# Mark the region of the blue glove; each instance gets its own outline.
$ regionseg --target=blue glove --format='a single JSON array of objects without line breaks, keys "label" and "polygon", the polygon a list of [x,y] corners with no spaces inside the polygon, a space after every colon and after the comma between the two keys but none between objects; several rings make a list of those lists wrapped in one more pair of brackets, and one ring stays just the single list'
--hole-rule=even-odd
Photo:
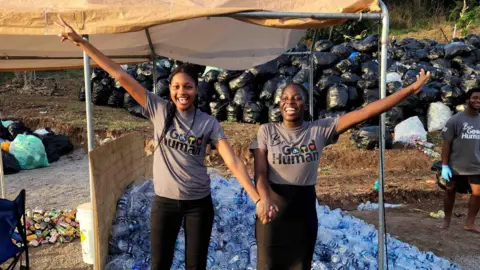
[{"label": "blue glove", "polygon": [[449,182],[451,177],[452,177],[452,172],[448,165],[442,165],[442,169],[441,174],[442,178],[446,180],[445,181]]}]

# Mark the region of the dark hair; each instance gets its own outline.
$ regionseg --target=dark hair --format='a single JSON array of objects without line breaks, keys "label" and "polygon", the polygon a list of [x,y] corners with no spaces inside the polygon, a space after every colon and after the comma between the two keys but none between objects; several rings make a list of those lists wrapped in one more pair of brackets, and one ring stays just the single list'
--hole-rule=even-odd
[{"label": "dark hair", "polygon": [[[170,100],[167,104],[167,113],[165,117],[165,120],[163,129],[161,135],[158,139],[158,141],[159,145],[160,145],[164,138],[168,130],[172,124],[176,113],[176,107],[174,103]],[[188,75],[194,80],[196,88],[198,85],[198,75],[192,65],[184,64],[178,66],[172,70],[170,75],[168,79],[169,84],[170,84],[174,76],[180,73],[184,73]],[[192,124],[193,126],[193,121]]]},{"label": "dark hair", "polygon": [[465,98],[466,96],[466,101],[468,101],[471,97],[473,94],[474,93],[480,93],[480,88],[474,88],[468,91],[467,92]]},{"label": "dark hair", "polygon": [[281,93],[282,95],[285,90],[286,89],[291,86],[295,87],[301,91],[306,104],[306,108],[304,111],[304,120],[307,121],[312,121],[313,119],[313,118],[310,114],[308,109],[309,105],[309,93],[307,89],[301,84],[296,83],[294,82],[290,82],[284,87]]}]

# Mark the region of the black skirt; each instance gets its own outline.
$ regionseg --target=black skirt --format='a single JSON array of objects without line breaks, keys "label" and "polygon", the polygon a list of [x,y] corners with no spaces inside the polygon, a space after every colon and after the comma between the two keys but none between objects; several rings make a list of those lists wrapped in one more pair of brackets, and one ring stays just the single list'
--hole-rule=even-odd
[{"label": "black skirt", "polygon": [[262,270],[271,269],[279,270],[283,269],[288,270],[296,269],[301,270],[310,270],[317,236],[318,226],[318,222],[316,210],[316,201],[315,186],[304,186],[282,185],[271,184],[272,190],[284,199],[285,204],[274,220],[264,226],[257,218],[256,225],[256,236],[258,252],[257,269]]}]

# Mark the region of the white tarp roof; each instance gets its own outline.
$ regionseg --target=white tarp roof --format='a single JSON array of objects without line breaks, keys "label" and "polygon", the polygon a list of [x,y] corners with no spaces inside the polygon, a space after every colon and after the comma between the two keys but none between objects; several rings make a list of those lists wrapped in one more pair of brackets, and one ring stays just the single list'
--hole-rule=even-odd
[{"label": "white tarp roof", "polygon": [[229,0],[71,0],[24,0],[20,1],[0,0],[0,70],[29,69],[51,69],[83,67],[82,51],[71,44],[61,44],[57,35],[59,30],[54,24],[58,13],[81,34],[90,34],[90,41],[104,53],[120,63],[146,62],[150,56],[150,47],[144,30],[148,27],[156,54],[184,61],[228,69],[245,69],[268,61],[277,57],[300,40],[306,28],[328,26],[343,22],[339,20],[285,19],[209,17],[249,11],[305,12],[328,13],[352,13],[364,11],[379,11],[378,0]]}]

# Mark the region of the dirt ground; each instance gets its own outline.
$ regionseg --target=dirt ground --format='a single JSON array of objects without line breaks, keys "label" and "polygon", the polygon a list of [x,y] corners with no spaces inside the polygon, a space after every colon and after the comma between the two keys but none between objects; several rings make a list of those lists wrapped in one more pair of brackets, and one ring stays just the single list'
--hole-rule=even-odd
[{"label": "dirt ground", "polygon": [[[83,82],[79,79],[61,79],[56,81],[56,89],[52,95],[23,95],[15,94],[13,86],[4,85],[0,86],[0,116],[4,119],[22,120],[33,129],[49,126],[59,133],[68,135],[79,149],[48,168],[22,172],[7,177],[7,192],[12,199],[22,188],[27,188],[27,206],[49,208],[66,208],[75,207],[88,200],[89,193],[88,178],[88,162],[83,150],[86,140],[85,104],[77,100],[78,90]],[[440,232],[434,225],[440,221],[427,216],[429,212],[441,210],[443,192],[436,186],[434,173],[430,169],[432,161],[416,149],[392,149],[385,152],[385,202],[407,204],[403,209],[387,210],[387,228],[389,233],[401,240],[417,246],[422,250],[429,250],[438,255],[449,258],[458,263],[465,269],[475,269],[473,255],[480,254],[479,237],[463,231],[461,226],[465,217],[455,219],[449,233]],[[319,169],[319,179],[317,187],[317,194],[320,202],[334,208],[339,207],[346,210],[354,210],[359,203],[369,201],[377,201],[378,194],[373,190],[373,185],[378,176],[378,151],[359,150],[353,146],[349,139],[350,133],[343,134],[338,143],[325,149]],[[96,146],[104,137],[115,137],[128,131],[137,131],[145,136],[147,144],[152,132],[151,124],[143,119],[131,116],[124,110],[94,106],[94,126],[96,137]],[[89,269],[82,261],[79,241],[56,247],[32,248],[32,264],[37,269]],[[244,161],[251,171],[253,159],[247,148],[255,135],[259,125],[229,123],[222,123],[226,134],[235,151]],[[215,151],[211,151],[206,160],[207,165],[224,169],[221,159]],[[352,211],[352,214],[373,224],[377,222],[377,212],[364,212]],[[456,206],[456,212],[466,213],[466,198],[459,199]]]}]

